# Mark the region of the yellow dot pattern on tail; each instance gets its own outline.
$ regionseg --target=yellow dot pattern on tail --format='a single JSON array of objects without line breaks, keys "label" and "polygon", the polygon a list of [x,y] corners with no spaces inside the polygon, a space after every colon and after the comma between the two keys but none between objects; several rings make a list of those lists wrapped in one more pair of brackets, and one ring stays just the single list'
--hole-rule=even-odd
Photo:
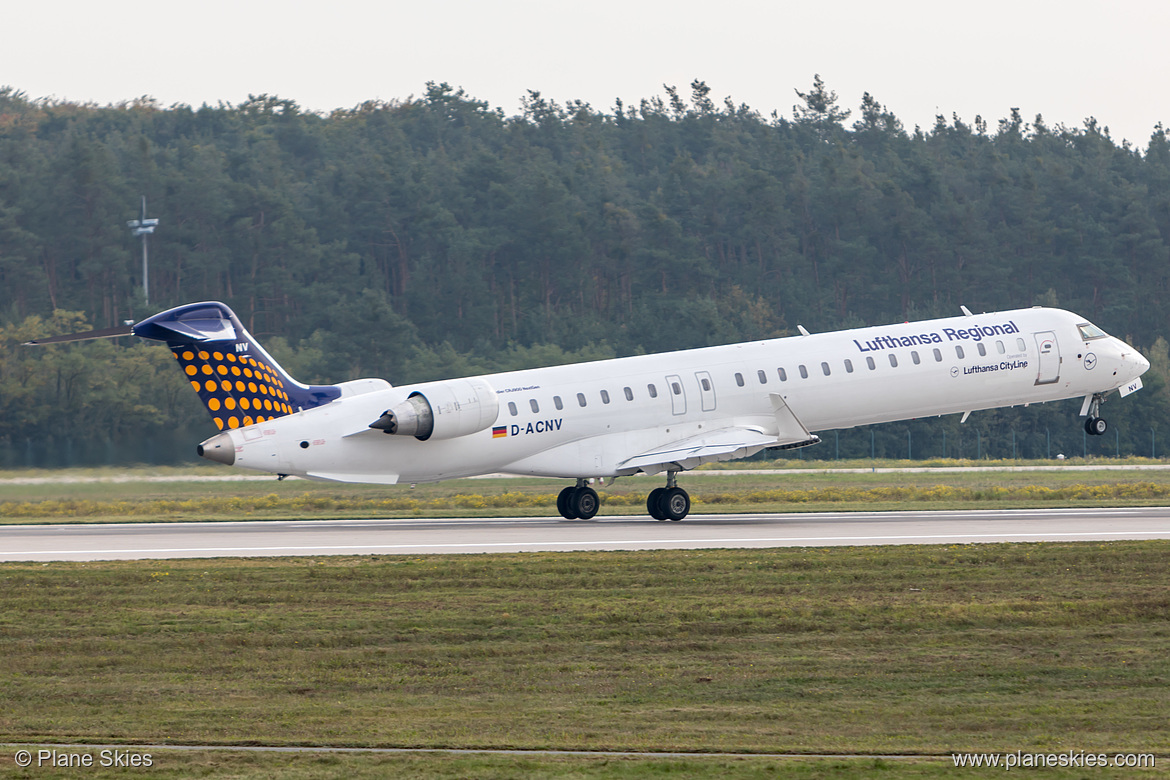
[{"label": "yellow dot pattern on tail", "polygon": [[173,348],[173,354],[206,407],[220,430],[240,428],[267,421],[293,412],[287,390],[276,369],[262,358],[218,350],[205,350],[194,346]]}]

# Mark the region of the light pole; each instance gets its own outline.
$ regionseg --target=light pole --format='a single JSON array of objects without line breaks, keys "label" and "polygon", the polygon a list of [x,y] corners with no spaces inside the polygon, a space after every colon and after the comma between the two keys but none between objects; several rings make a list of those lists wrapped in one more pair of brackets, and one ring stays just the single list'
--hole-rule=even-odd
[{"label": "light pole", "polygon": [[142,237],[143,272],[142,276],[145,302],[149,305],[148,255],[148,243],[147,236],[153,232],[159,223],[158,218],[146,219],[146,198],[142,195],[141,204],[141,212],[139,220],[131,220],[126,223],[131,230],[133,236]]}]

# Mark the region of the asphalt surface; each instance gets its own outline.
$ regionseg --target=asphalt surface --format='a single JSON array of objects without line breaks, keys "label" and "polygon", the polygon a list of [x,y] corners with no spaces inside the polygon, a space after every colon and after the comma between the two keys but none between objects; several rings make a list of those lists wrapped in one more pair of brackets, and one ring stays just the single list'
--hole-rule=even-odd
[{"label": "asphalt surface", "polygon": [[399,520],[269,521],[192,523],[0,526],[0,561],[96,560],[375,554],[493,553],[504,552],[732,548],[1105,540],[1170,538],[1170,507],[1124,508],[708,515],[694,514],[680,522],[659,522],[643,517],[600,517],[587,521],[552,518],[506,518]]}]

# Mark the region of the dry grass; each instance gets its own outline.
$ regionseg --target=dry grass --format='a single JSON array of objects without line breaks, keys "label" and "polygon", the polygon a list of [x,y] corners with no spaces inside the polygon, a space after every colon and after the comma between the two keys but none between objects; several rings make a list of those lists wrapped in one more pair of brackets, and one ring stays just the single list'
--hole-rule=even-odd
[{"label": "dry grass", "polygon": [[[203,520],[525,515],[540,516],[555,515],[555,495],[563,483],[555,480],[521,479],[458,480],[419,486],[341,485],[300,480],[228,482],[69,482],[30,484],[0,480],[0,524],[39,522],[111,522]],[[1065,506],[1152,505],[1170,501],[1170,471],[1012,472],[972,469],[964,472],[884,473],[743,474],[730,471],[682,476],[681,482],[691,491],[695,512],[768,512],[875,509]],[[632,478],[601,490],[604,514],[644,514],[645,495],[660,482],[654,478]]]}]

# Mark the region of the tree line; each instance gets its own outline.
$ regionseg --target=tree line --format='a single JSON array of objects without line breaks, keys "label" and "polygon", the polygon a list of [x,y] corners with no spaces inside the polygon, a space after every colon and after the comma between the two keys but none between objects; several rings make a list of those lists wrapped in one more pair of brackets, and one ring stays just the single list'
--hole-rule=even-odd
[{"label": "tree line", "polygon": [[[1128,441],[1091,442],[1100,451],[1149,452],[1150,435],[1170,428],[1163,324],[1170,263],[1170,145],[1160,124],[1144,149],[1118,142],[1092,117],[1076,128],[1025,120],[1015,109],[996,122],[938,116],[933,126],[908,128],[869,93],[850,111],[818,77],[807,91],[797,91],[791,119],[715,97],[704,82],[605,110],[528,93],[515,117],[448,85],[429,83],[420,96],[320,114],[265,94],[236,105],[162,107],[149,97],[109,107],[29,98],[13,88],[0,88],[0,393],[6,464],[127,457],[158,460],[208,424],[163,350],[135,344],[84,344],[31,353],[16,346],[32,331],[109,326],[191,300],[224,299],[300,380],[318,383],[376,374],[397,383],[543,364],[780,336],[804,327],[825,330],[982,310],[1048,304],[1070,308],[1141,348],[1156,362],[1143,392],[1105,409]],[[1072,437],[1060,451],[1081,453],[1074,407],[982,413],[960,428],[956,421],[894,425],[851,435],[877,454],[933,456],[960,446],[973,457],[986,437],[1003,457],[1008,438],[1042,458],[1055,435]],[[143,299],[139,244],[127,228],[143,194],[161,226],[151,238],[150,306]]]}]

